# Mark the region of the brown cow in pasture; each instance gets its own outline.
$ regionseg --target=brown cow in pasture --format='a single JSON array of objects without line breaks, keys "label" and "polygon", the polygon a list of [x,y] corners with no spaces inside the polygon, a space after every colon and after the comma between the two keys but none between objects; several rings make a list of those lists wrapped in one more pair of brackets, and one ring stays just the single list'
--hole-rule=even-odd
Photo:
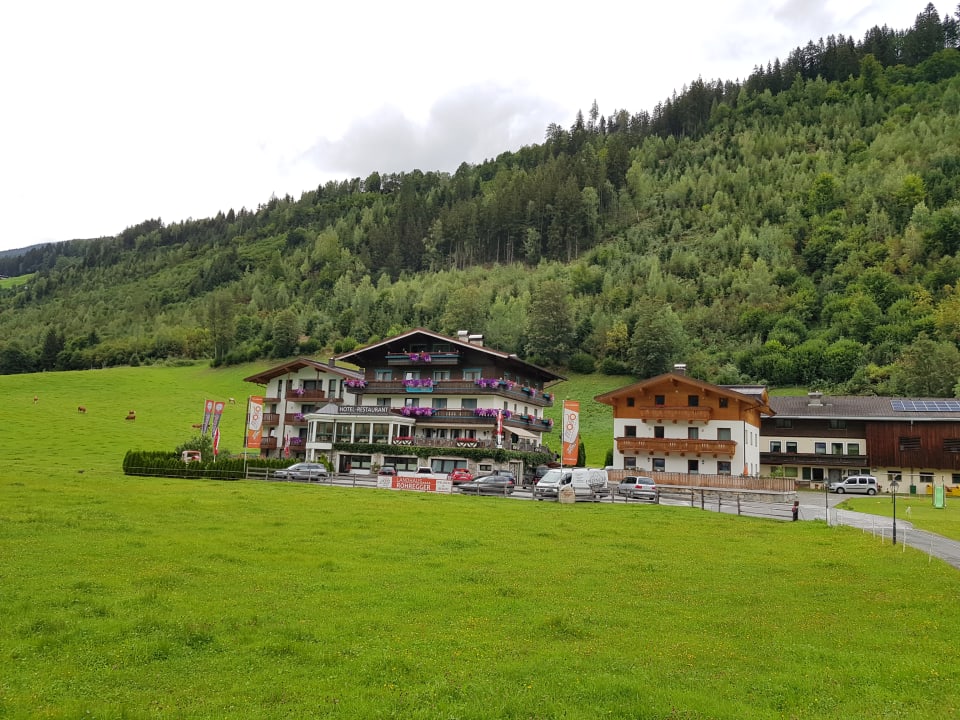
[{"label": "brown cow in pasture", "polygon": [[126,417],[125,416],[125,420],[130,420],[132,421],[136,419],[136,414],[134,410],[130,410]]},{"label": "brown cow in pasture", "polygon": [[77,410],[79,414],[86,414],[87,410],[86,406],[80,405]]}]

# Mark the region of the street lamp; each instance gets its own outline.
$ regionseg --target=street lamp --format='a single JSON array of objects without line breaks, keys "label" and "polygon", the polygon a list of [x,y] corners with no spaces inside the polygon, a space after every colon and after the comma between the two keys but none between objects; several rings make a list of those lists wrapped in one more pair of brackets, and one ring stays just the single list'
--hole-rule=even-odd
[{"label": "street lamp", "polygon": [[890,482],[890,484],[893,494],[893,512],[892,535],[892,542],[895,547],[897,542],[896,519],[896,503],[897,489],[899,484],[899,480],[895,479]]}]

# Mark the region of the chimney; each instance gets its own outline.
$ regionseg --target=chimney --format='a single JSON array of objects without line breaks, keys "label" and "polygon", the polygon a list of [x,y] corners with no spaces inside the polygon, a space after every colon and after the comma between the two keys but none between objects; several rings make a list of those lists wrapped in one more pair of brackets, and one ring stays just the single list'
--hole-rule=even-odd
[{"label": "chimney", "polygon": [[469,338],[469,334],[467,330],[457,330],[457,339],[463,342],[468,342]]},{"label": "chimney", "polygon": [[823,393],[819,391],[812,391],[808,393],[808,406],[813,407],[818,407],[823,406],[822,397]]},{"label": "chimney", "polygon": [[685,375],[686,373],[687,365],[684,363],[677,363],[673,365],[674,373],[681,375]]},{"label": "chimney", "polygon": [[484,336],[481,334],[470,334],[467,341],[471,344],[479,347],[483,347],[484,343]]},{"label": "chimney", "polygon": [[332,368],[336,368],[336,359],[332,357],[328,359],[328,366]]}]

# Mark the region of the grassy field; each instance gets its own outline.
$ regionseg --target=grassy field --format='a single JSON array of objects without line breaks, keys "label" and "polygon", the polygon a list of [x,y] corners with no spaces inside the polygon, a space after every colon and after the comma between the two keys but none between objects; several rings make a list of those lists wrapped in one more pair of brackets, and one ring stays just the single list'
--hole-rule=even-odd
[{"label": "grassy field", "polygon": [[29,274],[20,276],[7,278],[0,278],[0,289],[4,289],[16,287],[28,283],[36,274]]},{"label": "grassy field", "polygon": [[[237,397],[224,418],[224,437],[242,438],[244,377],[258,367],[212,370],[198,365],[0,377],[15,419],[0,429],[5,456],[0,485],[0,717],[25,718],[686,718],[941,718],[960,713],[956,643],[960,620],[951,608],[960,594],[960,572],[908,548],[894,548],[858,531],[811,522],[779,523],[665,506],[560,504],[256,482],[211,482],[123,477],[118,467],[127,447],[160,448],[175,445],[195,432],[205,397]],[[122,420],[128,409],[137,409],[136,423]]]},{"label": "grassy field", "polygon": [[[934,508],[932,496],[922,495],[918,496],[898,495],[896,505],[898,520],[907,520],[919,529],[930,531],[960,542],[960,498],[948,496],[945,499],[945,508]],[[881,495],[872,497],[849,498],[837,507],[891,518],[893,511],[893,500],[891,495]]]}]

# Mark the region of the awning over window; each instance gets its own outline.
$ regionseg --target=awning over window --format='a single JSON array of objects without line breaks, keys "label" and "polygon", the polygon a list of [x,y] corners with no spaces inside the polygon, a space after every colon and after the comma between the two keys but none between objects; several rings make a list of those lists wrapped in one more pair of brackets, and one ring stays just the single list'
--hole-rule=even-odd
[{"label": "awning over window", "polygon": [[505,427],[504,429],[505,433],[509,433],[517,435],[518,437],[530,439],[539,441],[542,437],[538,434],[534,433],[522,428]]}]

